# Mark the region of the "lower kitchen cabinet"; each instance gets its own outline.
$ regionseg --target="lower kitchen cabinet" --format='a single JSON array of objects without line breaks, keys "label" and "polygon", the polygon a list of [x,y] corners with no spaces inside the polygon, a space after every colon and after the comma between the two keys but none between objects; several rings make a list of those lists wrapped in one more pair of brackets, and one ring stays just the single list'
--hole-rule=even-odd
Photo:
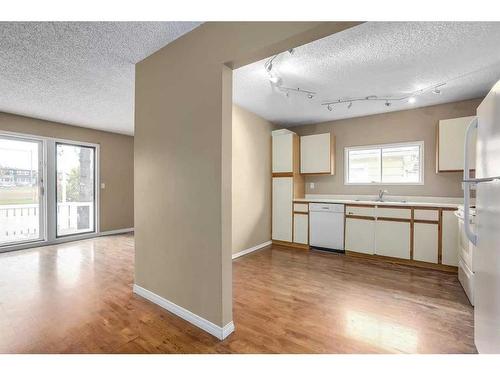
[{"label": "lower kitchen cabinet", "polygon": [[414,252],[413,256],[414,260],[421,261],[438,264],[438,239],[439,235],[438,224],[428,223],[414,223]]},{"label": "lower kitchen cabinet", "polygon": [[410,259],[410,235],[411,227],[410,222],[391,221],[381,220],[377,220],[375,233],[376,243],[375,254],[385,256],[406,259]]},{"label": "lower kitchen cabinet", "polygon": [[375,248],[375,220],[369,219],[346,218],[345,225],[345,250],[350,251],[373,255]]},{"label": "lower kitchen cabinet", "polygon": [[308,245],[309,220],[309,216],[306,214],[299,214],[295,213],[293,221],[293,243],[303,244]]}]

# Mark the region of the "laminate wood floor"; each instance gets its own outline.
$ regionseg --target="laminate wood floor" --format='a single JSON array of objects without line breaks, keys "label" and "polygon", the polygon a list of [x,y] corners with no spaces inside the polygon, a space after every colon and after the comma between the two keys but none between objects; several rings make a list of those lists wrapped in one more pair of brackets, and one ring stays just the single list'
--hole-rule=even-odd
[{"label": "laminate wood floor", "polygon": [[309,252],[281,247],[269,247],[233,261],[233,305],[236,330],[229,338],[222,342],[148,301],[132,293],[134,248],[133,235],[118,235],[8,253],[0,254],[0,352],[9,353],[476,353],[473,338],[473,311],[455,275],[439,272],[313,251]]}]

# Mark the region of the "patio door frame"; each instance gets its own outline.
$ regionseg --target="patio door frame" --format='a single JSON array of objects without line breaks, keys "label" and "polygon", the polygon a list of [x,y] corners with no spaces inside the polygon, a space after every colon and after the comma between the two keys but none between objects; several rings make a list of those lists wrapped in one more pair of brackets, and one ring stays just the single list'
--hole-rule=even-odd
[{"label": "patio door frame", "polygon": [[0,136],[3,139],[7,139],[22,142],[38,143],[38,175],[37,179],[39,199],[38,207],[39,213],[38,217],[39,225],[39,238],[37,239],[15,241],[0,245],[0,252],[3,252],[3,249],[7,249],[21,247],[28,247],[33,244],[36,246],[46,241],[47,239],[47,204],[46,183],[47,179],[46,156],[46,144],[45,140],[35,136],[13,133],[1,131]]},{"label": "patio door frame", "polygon": [[[43,178],[44,184],[41,190],[43,204],[43,209],[40,213],[44,221],[44,234],[43,239],[9,245],[0,246],[0,253],[5,252],[72,241],[91,238],[95,237],[100,235],[100,145],[96,143],[92,143],[59,138],[46,137],[21,133],[4,131],[0,131],[0,136],[41,142],[43,158]],[[94,231],[80,234],[69,235],[57,237],[57,204],[56,191],[57,187],[56,182],[56,143],[79,146],[90,147],[94,148],[94,200],[95,204],[94,213]]]}]

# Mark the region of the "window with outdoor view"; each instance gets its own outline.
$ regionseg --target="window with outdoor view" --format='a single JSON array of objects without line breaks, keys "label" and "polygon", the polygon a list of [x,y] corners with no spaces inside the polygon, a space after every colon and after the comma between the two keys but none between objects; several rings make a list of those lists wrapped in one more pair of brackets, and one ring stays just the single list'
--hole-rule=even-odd
[{"label": "window with outdoor view", "polygon": [[403,143],[367,146],[349,147],[345,148],[345,184],[423,184],[423,142],[408,142]]}]

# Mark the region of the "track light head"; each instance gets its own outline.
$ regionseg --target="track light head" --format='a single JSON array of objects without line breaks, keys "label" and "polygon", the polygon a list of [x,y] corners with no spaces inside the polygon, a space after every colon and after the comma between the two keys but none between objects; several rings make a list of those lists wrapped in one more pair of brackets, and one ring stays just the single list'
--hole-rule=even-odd
[{"label": "track light head", "polygon": [[271,71],[273,67],[273,66],[272,62],[269,62],[265,67],[268,72],[272,72]]},{"label": "track light head", "polygon": [[333,106],[329,104],[327,107],[328,110],[331,111],[333,110]]},{"label": "track light head", "polygon": [[392,103],[388,100],[385,102],[385,106],[387,107],[390,107]]},{"label": "track light head", "polygon": [[287,51],[289,52],[292,56],[295,52],[294,48],[292,48]]},{"label": "track light head", "polygon": [[432,92],[432,93],[437,95],[441,94],[441,90],[437,87],[435,87]]},{"label": "track light head", "polygon": [[347,107],[349,109],[352,107],[353,103],[351,102],[350,101]]},{"label": "track light head", "polygon": [[306,96],[310,99],[311,99],[315,96],[313,94],[309,94]]},{"label": "track light head", "polygon": [[269,80],[272,84],[277,85],[281,84],[281,78],[276,76],[270,76]]}]

